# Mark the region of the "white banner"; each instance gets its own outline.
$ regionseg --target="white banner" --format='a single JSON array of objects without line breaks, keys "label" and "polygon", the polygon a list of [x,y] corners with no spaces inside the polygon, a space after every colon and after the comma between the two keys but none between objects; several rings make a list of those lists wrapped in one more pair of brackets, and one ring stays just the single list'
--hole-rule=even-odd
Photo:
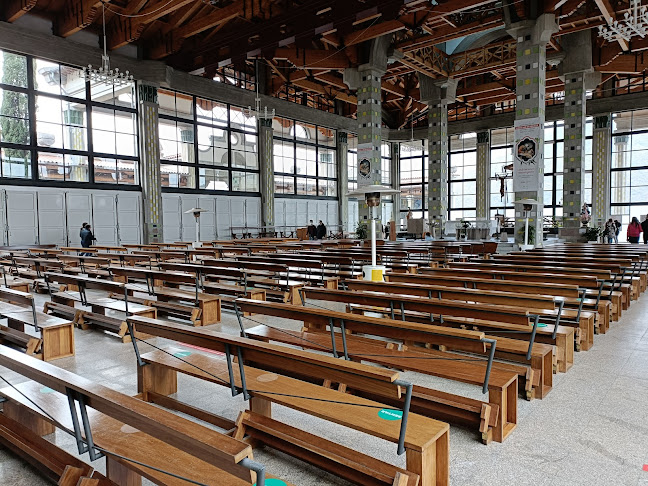
[{"label": "white banner", "polygon": [[513,192],[537,191],[542,190],[543,183],[541,184],[544,160],[543,159],[543,133],[544,127],[539,118],[520,120],[515,120],[515,126],[513,154],[514,163],[513,172]]}]

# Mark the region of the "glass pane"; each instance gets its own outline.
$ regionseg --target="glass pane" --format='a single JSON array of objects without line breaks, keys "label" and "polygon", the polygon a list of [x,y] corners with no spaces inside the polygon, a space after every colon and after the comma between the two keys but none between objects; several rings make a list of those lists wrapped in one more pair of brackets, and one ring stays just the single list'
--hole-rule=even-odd
[{"label": "glass pane", "polygon": [[232,171],[232,191],[259,192],[259,174],[255,173],[247,172],[242,172]]},{"label": "glass pane", "polygon": [[0,89],[0,141],[18,144],[30,144],[30,139],[28,103],[27,95],[22,93]]},{"label": "glass pane", "polygon": [[242,108],[231,106],[229,111],[230,117],[230,127],[235,128],[241,129],[246,131],[255,132],[257,131],[257,125],[256,116],[249,117],[245,116]]},{"label": "glass pane", "polygon": [[86,83],[81,69],[61,65],[40,59],[34,59],[33,63],[34,71],[34,86],[36,90],[43,92],[77,98],[86,98]]},{"label": "glass pane", "polygon": [[28,85],[27,62],[27,57],[6,52],[2,52],[0,56],[0,83],[7,85],[16,86],[26,88]]},{"label": "glass pane", "polygon": [[6,148],[0,148],[1,172],[2,177],[21,178],[31,178],[31,152],[27,150],[21,150]]},{"label": "glass pane", "polygon": [[199,182],[198,187],[202,189],[212,190],[229,191],[229,175],[227,170],[209,169],[199,168]]}]

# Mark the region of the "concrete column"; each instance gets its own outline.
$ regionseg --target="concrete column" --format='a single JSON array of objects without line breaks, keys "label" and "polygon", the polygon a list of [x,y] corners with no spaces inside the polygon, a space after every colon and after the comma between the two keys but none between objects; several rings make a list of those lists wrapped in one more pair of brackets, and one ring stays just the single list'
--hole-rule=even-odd
[{"label": "concrete column", "polygon": [[490,219],[490,164],[491,160],[490,143],[490,132],[490,131],[477,132],[476,161],[476,215],[477,219]]},{"label": "concrete column", "polygon": [[265,120],[260,118],[258,126],[259,128],[258,142],[260,178],[261,208],[261,219],[264,226],[273,226],[275,223],[275,203],[274,196],[275,192],[274,177],[273,152],[273,136],[272,119]]},{"label": "concrete column", "polygon": [[603,226],[611,214],[611,113],[605,114],[594,116],[593,142],[592,145],[592,170],[593,174],[592,185],[592,220],[593,224]]},{"label": "concrete column", "polygon": [[[345,69],[344,74],[344,82],[352,89],[356,89],[357,93],[358,153],[358,187],[375,184],[381,185],[381,155],[382,121],[381,92],[382,78],[387,68],[387,52],[391,43],[391,36],[387,35],[374,39],[366,45],[366,63],[361,64],[357,69]],[[359,221],[366,221],[371,217],[370,210],[364,201],[359,201]],[[380,212],[376,211],[378,222],[377,227],[381,227]]]},{"label": "concrete column", "polygon": [[138,83],[139,123],[140,166],[144,222],[144,243],[158,243],[163,241],[162,200],[161,185],[160,160],[159,140],[157,87],[149,85]]},{"label": "concrete column", "polygon": [[457,81],[453,79],[431,79],[423,74],[419,75],[421,102],[428,103],[428,182],[427,191],[428,219],[430,224],[437,223],[442,232],[448,213],[448,122],[447,118],[448,104],[454,102],[456,95]]},{"label": "concrete column", "polygon": [[[391,184],[393,188],[399,190],[400,188],[400,147],[398,142],[391,142],[391,163],[390,167],[391,179]],[[393,196],[392,218],[398,226],[400,219],[400,207],[401,199],[398,194]]]},{"label": "concrete column", "polygon": [[[536,125],[541,127],[533,134],[535,157],[530,165],[536,171],[529,180],[537,189],[526,191],[515,192],[515,200],[528,198],[537,200],[538,204],[529,212],[529,226],[535,229],[535,246],[542,246],[542,223],[544,200],[544,181],[543,177],[544,161],[545,85],[546,77],[546,44],[558,29],[554,14],[543,14],[534,21],[523,21],[507,26],[507,32],[517,40],[517,55],[516,68],[517,72],[516,91],[516,127]],[[515,242],[523,245],[525,220],[522,206],[516,203],[515,212]],[[514,186],[519,175],[514,169]]]},{"label": "concrete column", "polygon": [[337,179],[338,201],[338,219],[344,230],[347,228],[349,218],[348,211],[348,198],[346,195],[348,191],[348,136],[347,132],[338,130],[337,135],[336,155],[337,165]]},{"label": "concrete column", "polygon": [[594,89],[600,81],[601,73],[595,73],[592,66],[591,45],[591,34],[587,30],[566,35],[563,40],[565,57],[560,67],[560,72],[564,74],[565,91],[564,114],[564,161],[563,194],[563,226],[560,236],[568,241],[579,241],[581,226],[580,215],[583,204],[592,202],[584,200],[584,173],[586,126],[586,96],[587,90]]}]

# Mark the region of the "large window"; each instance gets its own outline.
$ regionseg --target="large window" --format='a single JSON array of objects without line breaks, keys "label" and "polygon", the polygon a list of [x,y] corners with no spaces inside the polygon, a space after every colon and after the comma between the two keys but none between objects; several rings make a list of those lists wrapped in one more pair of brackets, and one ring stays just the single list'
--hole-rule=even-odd
[{"label": "large window", "polygon": [[276,117],[273,121],[274,139],[273,157],[275,180],[275,194],[290,195],[328,197],[337,197],[336,130],[283,118]]},{"label": "large window", "polygon": [[632,112],[614,113],[612,121],[612,161],[611,184],[611,213],[622,217],[621,221],[625,226],[630,222],[631,218],[636,216],[641,222],[648,213],[648,110],[638,110]]},{"label": "large window", "polygon": [[159,89],[158,93],[159,101],[159,128],[162,186],[168,188],[216,191],[259,192],[258,137],[256,118],[247,116],[241,108],[177,92]]},{"label": "large window", "polygon": [[139,185],[137,122],[133,83],[117,88],[111,85],[86,81],[80,69],[26,56],[0,51],[0,177],[7,178],[92,184]]},{"label": "large window", "polygon": [[545,123],[544,136],[544,216],[549,218],[556,217],[562,217],[563,211],[562,207],[563,201],[563,182],[564,160],[564,120]]},{"label": "large window", "polygon": [[449,171],[449,220],[460,220],[464,218],[476,218],[476,132],[450,136]]},{"label": "large window", "polygon": [[418,140],[409,142],[401,142],[399,146],[400,154],[400,159],[401,219],[405,219],[407,212],[411,209],[414,218],[418,219],[426,217],[424,213],[427,208],[426,192],[425,187],[428,181],[427,160],[427,150],[425,145],[425,141]]}]

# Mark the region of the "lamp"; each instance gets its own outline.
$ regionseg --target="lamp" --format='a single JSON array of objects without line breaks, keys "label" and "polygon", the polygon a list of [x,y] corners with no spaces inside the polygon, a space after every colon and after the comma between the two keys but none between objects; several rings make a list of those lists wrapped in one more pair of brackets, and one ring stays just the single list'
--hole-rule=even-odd
[{"label": "lamp", "polygon": [[378,281],[382,281],[386,267],[377,265],[376,246],[375,208],[380,207],[382,195],[389,195],[400,194],[400,191],[387,186],[377,185],[366,185],[348,193],[346,197],[364,197],[365,201],[371,212],[371,248],[372,264],[363,266],[363,278],[367,280]]},{"label": "lamp", "polygon": [[525,229],[524,244],[520,246],[521,250],[526,251],[534,248],[534,245],[528,245],[529,223],[529,213],[534,206],[538,204],[537,200],[525,198],[515,201],[515,204],[522,204],[525,215]]},{"label": "lamp", "polygon": [[189,214],[193,213],[196,223],[196,232],[195,241],[191,244],[195,248],[199,248],[203,245],[200,240],[200,214],[207,211],[206,209],[198,208],[193,208],[184,212],[185,214]]}]

